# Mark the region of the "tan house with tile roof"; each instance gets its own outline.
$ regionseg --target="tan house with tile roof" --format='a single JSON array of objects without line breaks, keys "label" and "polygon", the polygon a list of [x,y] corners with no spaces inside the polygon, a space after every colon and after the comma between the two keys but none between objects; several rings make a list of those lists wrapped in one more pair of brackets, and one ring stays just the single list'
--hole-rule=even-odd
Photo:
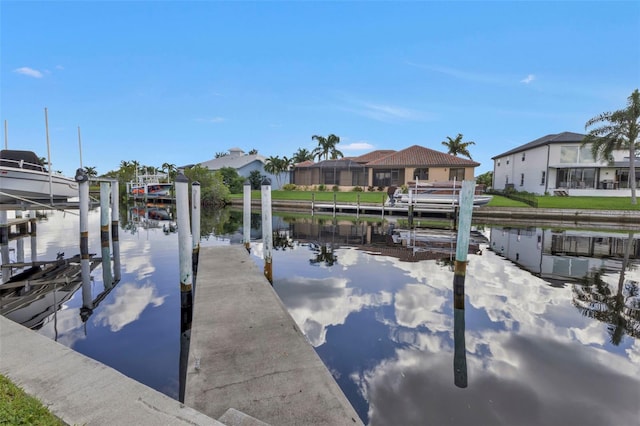
[{"label": "tan house with tile roof", "polygon": [[330,186],[337,185],[341,187],[369,186],[378,187],[401,186],[417,179],[421,181],[437,182],[457,180],[458,181],[474,179],[474,169],[481,164],[474,161],[457,157],[452,155],[416,145],[399,151],[387,150],[379,150],[357,157],[353,157],[336,160],[328,160],[312,164],[298,164],[293,172],[293,184],[309,186],[324,184]]}]

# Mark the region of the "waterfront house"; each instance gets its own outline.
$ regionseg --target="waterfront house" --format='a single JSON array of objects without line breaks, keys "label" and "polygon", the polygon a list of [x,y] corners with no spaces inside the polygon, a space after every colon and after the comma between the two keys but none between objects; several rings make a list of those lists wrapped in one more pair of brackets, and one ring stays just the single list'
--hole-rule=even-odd
[{"label": "waterfront house", "polygon": [[[232,148],[228,150],[230,154],[199,163],[199,165],[213,171],[219,170],[226,167],[235,168],[239,175],[243,177],[248,178],[253,170],[258,170],[263,177],[268,177],[271,181],[272,189],[280,189],[276,176],[265,172],[264,167],[268,159],[261,154],[248,154],[239,148]],[[288,173],[283,173],[279,181],[283,185],[289,182]]]},{"label": "waterfront house", "polygon": [[364,187],[377,187],[401,186],[417,179],[426,182],[458,181],[474,179],[474,168],[480,165],[477,162],[430,149],[422,146],[415,145],[399,151],[389,150],[376,150],[358,157],[351,157],[334,160],[327,160],[311,164],[307,163],[296,165],[293,175],[293,182],[297,185],[311,186],[323,184],[332,186],[336,185],[347,191],[357,186]]},{"label": "waterfront house", "polygon": [[[550,134],[510,150],[494,157],[493,188],[499,190],[510,188],[520,191],[525,191],[538,194],[608,196],[630,196],[629,181],[629,150],[613,151],[613,162],[601,161],[593,158],[590,144],[580,147],[585,134],[566,132],[557,134]],[[636,181],[640,180],[640,173],[636,172]]]}]

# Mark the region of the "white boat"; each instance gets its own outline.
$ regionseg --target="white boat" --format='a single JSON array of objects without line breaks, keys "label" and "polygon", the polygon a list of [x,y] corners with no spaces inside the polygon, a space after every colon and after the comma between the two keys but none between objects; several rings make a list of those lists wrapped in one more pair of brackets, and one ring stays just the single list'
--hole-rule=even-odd
[{"label": "white boat", "polygon": [[[394,205],[407,205],[412,204],[416,205],[429,204],[440,204],[457,205],[459,202],[459,193],[462,185],[453,181],[447,182],[409,182],[408,186],[408,190],[405,194],[401,188],[397,188],[387,203]],[[483,194],[483,185],[476,185],[473,203],[477,207],[491,202],[492,196]]]},{"label": "white boat", "polygon": [[26,199],[30,201],[44,201],[65,202],[70,198],[78,196],[78,183],[73,179],[54,172],[50,172],[44,167],[35,153],[31,151],[13,150],[0,150],[0,203],[17,203]]}]

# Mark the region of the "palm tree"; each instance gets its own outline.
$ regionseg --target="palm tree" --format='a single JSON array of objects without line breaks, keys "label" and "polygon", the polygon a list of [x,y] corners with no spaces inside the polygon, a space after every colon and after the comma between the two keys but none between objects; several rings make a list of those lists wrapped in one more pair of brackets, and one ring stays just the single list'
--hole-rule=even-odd
[{"label": "palm tree", "polygon": [[304,148],[299,148],[294,154],[293,158],[292,159],[293,163],[295,164],[314,159],[314,154],[306,149]]},{"label": "palm tree", "polygon": [[333,135],[335,134],[330,134],[327,138],[317,135],[312,135],[312,139],[318,142],[318,146],[312,153],[314,158],[322,159],[323,156],[325,159],[335,159],[343,157],[343,154],[336,147],[340,140],[339,136]]},{"label": "palm tree", "polygon": [[258,154],[258,150],[254,148],[255,149],[251,149],[248,153],[248,155],[254,155]]},{"label": "palm tree", "polygon": [[637,204],[636,193],[636,181],[635,164],[636,152],[640,150],[639,134],[640,130],[640,93],[637,88],[628,98],[626,109],[602,113],[586,122],[585,129],[601,123],[601,125],[590,130],[583,140],[581,146],[591,144],[591,151],[594,158],[609,162],[613,161],[612,151],[617,150],[629,150],[629,186],[631,190],[631,204]]},{"label": "palm tree", "polygon": [[98,175],[96,167],[86,166],[84,167],[85,171],[89,177],[95,177]]},{"label": "palm tree", "polygon": [[447,136],[447,141],[442,141],[441,144],[447,146],[448,150],[448,154],[456,156],[459,154],[468,158],[472,160],[472,158],[467,148],[471,145],[475,145],[475,142],[471,141],[463,142],[462,140],[463,136],[460,132],[455,139]]},{"label": "palm tree", "polygon": [[282,159],[278,156],[270,156],[266,161],[264,168],[265,172],[275,175],[278,187],[281,187],[281,175],[289,170],[292,163],[292,159],[288,159],[285,155]]},{"label": "palm tree", "polygon": [[173,181],[174,178],[177,171],[177,169],[176,165],[171,163],[166,162],[162,164],[161,169],[163,171],[167,173],[169,181]]}]

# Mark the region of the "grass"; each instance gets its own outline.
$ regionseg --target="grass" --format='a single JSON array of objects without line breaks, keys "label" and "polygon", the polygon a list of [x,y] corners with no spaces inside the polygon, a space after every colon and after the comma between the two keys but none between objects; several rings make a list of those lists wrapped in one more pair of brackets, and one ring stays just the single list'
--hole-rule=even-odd
[{"label": "grass", "polygon": [[0,375],[0,425],[41,425],[45,426],[54,425],[58,426],[66,424],[51,413],[40,401],[28,395],[4,376]]},{"label": "grass", "polygon": [[[640,204],[632,205],[629,197],[588,197],[572,196],[568,197],[550,196],[538,196],[538,208],[579,209],[610,210],[640,210]],[[385,192],[355,192],[351,191],[337,192],[328,191],[324,192],[273,190],[272,195],[272,200],[311,201],[313,193],[317,202],[333,202],[334,193],[338,202],[356,203],[359,195],[361,203],[369,203],[380,204],[388,198]],[[488,206],[493,207],[509,207],[514,208],[529,207],[527,204],[497,195],[494,195]],[[252,191],[252,199],[261,199],[261,191]],[[243,194],[232,194],[231,197],[241,199]]]}]

